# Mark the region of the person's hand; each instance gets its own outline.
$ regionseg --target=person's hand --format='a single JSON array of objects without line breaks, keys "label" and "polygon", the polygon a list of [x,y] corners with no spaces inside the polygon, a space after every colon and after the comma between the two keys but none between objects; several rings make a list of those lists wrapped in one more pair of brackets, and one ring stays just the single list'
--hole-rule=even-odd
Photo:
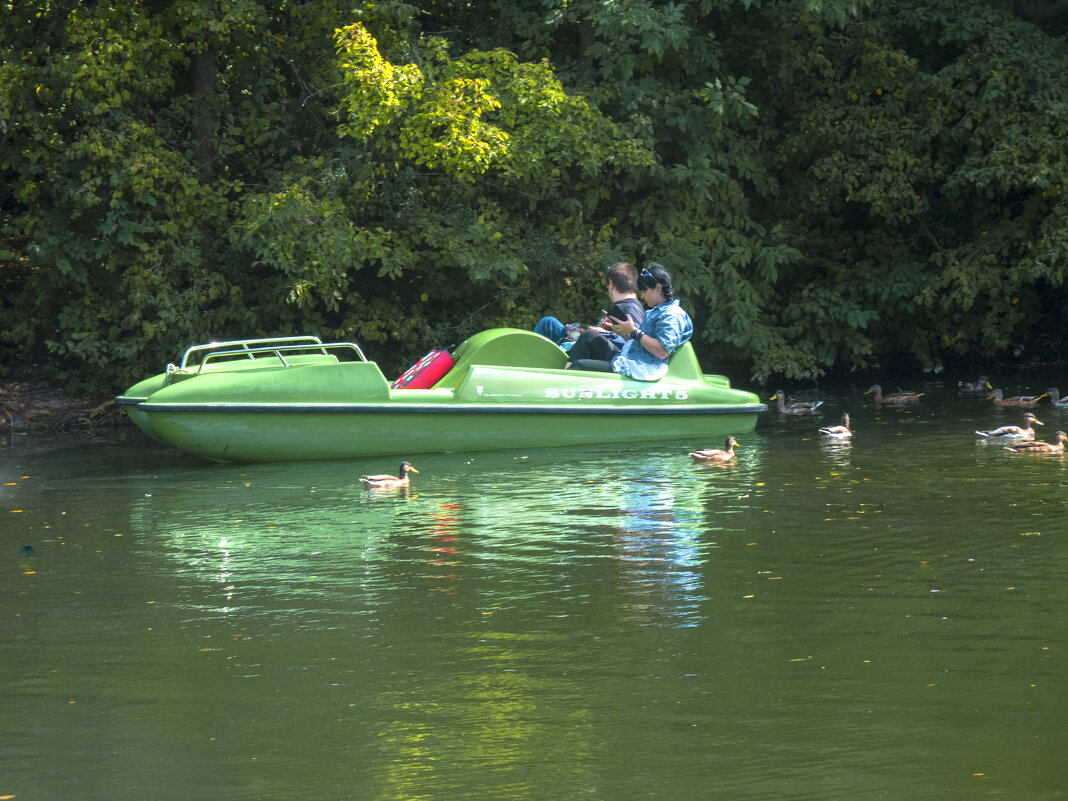
[{"label": "person's hand", "polygon": [[624,320],[620,320],[614,317],[609,317],[613,324],[611,329],[617,334],[626,337],[637,328],[629,314]]}]

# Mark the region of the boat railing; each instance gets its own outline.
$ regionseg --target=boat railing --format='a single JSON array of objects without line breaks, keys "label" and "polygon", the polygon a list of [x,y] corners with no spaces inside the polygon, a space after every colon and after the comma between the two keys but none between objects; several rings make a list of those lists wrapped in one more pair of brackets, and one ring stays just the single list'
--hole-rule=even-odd
[{"label": "boat railing", "polygon": [[358,360],[364,362],[369,361],[357,343],[345,342],[324,342],[316,336],[299,336],[218,342],[190,347],[183,356],[180,366],[170,364],[167,368],[167,383],[178,378],[200,375],[210,363],[239,360],[251,360],[274,356],[285,368],[303,360],[296,358],[303,354],[314,353],[333,357],[340,362],[339,355],[351,355],[345,361],[352,361],[351,354],[355,354]]},{"label": "boat railing", "polygon": [[202,363],[207,354],[214,352],[227,352],[246,355],[250,358],[255,358],[253,352],[266,347],[285,346],[317,346],[322,345],[321,339],[314,335],[223,341],[216,341],[209,343],[190,347],[185,352],[181,362],[177,369],[186,370],[193,364]]}]

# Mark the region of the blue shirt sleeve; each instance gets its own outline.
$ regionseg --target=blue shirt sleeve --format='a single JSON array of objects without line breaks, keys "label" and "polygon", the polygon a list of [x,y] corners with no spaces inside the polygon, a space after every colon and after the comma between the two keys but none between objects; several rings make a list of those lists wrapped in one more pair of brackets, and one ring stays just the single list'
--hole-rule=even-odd
[{"label": "blue shirt sleeve", "polygon": [[655,320],[654,331],[645,331],[657,339],[670,354],[691,338],[693,330],[692,322],[687,313],[676,303],[670,306]]},{"label": "blue shirt sleeve", "polygon": [[[668,350],[669,356],[681,345],[691,338],[693,329],[692,322],[689,316],[681,307],[678,301],[674,300],[656,307],[649,312],[640,328],[644,333],[654,337]],[[638,341],[628,341],[621,352],[612,362],[614,371],[638,380],[649,381],[659,380],[668,370],[668,359],[660,359],[648,351]]]}]

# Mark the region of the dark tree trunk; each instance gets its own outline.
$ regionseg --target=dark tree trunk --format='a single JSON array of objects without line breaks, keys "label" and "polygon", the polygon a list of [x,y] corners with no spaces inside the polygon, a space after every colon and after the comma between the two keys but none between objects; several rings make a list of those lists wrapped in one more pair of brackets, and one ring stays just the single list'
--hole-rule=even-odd
[{"label": "dark tree trunk", "polygon": [[215,138],[217,119],[214,111],[213,92],[217,69],[216,62],[217,58],[215,50],[209,47],[193,55],[190,66],[191,92],[197,105],[190,123],[194,142],[193,156],[194,162],[200,172],[207,174],[211,174],[216,153]]}]

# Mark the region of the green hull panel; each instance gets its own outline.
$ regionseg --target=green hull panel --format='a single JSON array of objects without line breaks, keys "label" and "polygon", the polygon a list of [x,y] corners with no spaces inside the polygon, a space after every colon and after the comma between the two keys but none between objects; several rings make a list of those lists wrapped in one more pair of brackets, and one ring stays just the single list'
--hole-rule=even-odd
[{"label": "green hull panel", "polygon": [[646,415],[576,416],[561,414],[503,414],[377,413],[327,412],[287,413],[183,412],[160,412],[151,423],[154,438],[201,457],[221,461],[269,461],[343,458],[381,455],[539,447],[667,439],[694,437],[694,447],[718,446],[727,435],[750,432],[755,428],[757,413],[711,414],[657,418]]},{"label": "green hull panel", "polygon": [[561,369],[566,357],[555,345],[532,333],[507,328],[478,333],[455,350],[456,364],[431,390],[392,390],[375,362],[338,360],[326,352],[300,358],[284,352],[280,361],[269,354],[253,359],[207,362],[194,369],[176,368],[137,384],[117,399],[140,428],[155,439],[201,457],[221,461],[266,461],[322,459],[692,438],[694,447],[708,447],[729,435],[753,431],[758,413],[766,409],[754,394],[731,388],[723,376],[702,375],[688,343],[674,355],[668,375],[656,382],[639,382],[613,373],[594,373]]}]

